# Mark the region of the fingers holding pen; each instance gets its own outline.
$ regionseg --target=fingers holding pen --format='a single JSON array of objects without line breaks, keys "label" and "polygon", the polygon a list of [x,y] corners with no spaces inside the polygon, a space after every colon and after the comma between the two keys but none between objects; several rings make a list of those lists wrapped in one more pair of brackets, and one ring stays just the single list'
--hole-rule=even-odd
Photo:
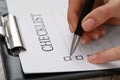
[{"label": "fingers holding pen", "polygon": [[[102,36],[105,35],[105,30],[101,28],[99,28],[101,24],[103,24],[107,22],[107,24],[115,24],[120,25],[120,9],[119,11],[120,5],[120,0],[96,0],[94,1],[102,1],[100,5],[99,3],[101,2],[98,2],[98,5],[97,2],[96,2],[92,11],[86,16],[85,17],[82,22],[82,26],[85,31],[81,39],[81,42],[84,44],[86,44],[92,39],[96,40],[97,39]],[[107,50],[98,52],[88,58],[88,59],[91,63],[100,64],[116,60],[120,60],[120,46]],[[69,0],[68,16],[68,20],[70,27],[71,32],[74,32],[76,29],[78,21],[79,16],[82,10],[84,2],[83,0]]]},{"label": "fingers holding pen", "polygon": [[85,45],[91,41],[92,40],[97,40],[103,36],[104,36],[106,32],[104,28],[102,27],[97,27],[97,28],[89,32],[84,32],[83,36],[80,38],[80,42],[84,45]]},{"label": "fingers holding pen", "polygon": [[[120,16],[118,15],[120,15],[120,11],[118,11],[120,6],[119,7],[120,1],[120,0],[112,1],[114,0],[106,0],[106,2],[103,0],[104,1],[104,5],[99,6],[92,11],[84,18],[82,22],[82,26],[85,31],[90,31],[94,29],[102,24],[103,24],[107,21],[109,20],[109,23],[111,19],[114,19],[113,22],[119,24],[120,24],[119,20],[120,22],[119,18],[120,20]],[[115,18],[118,18],[118,20],[116,19],[115,21]]]},{"label": "fingers holding pen", "polygon": [[91,12],[83,19],[82,26],[85,31],[90,31],[94,29],[102,24],[106,21],[111,17],[111,15],[110,11],[111,11],[107,6],[106,8],[106,4],[105,6],[99,7],[95,9]]},{"label": "fingers holding pen", "polygon": [[78,23],[78,19],[82,8],[84,3],[84,0],[69,0],[68,14],[68,20],[70,31],[73,32],[75,31]]},{"label": "fingers holding pen", "polygon": [[[120,25],[120,12],[119,7],[120,7],[119,3],[120,5],[120,0],[114,0],[116,1],[112,0],[95,0],[95,3],[92,11],[84,18],[82,22],[82,26],[85,31],[90,31],[94,29],[102,24],[106,23],[109,24]],[[74,32],[76,29],[78,21],[79,16],[84,6],[85,0],[69,0],[68,15],[68,20],[70,27],[71,32]]]}]

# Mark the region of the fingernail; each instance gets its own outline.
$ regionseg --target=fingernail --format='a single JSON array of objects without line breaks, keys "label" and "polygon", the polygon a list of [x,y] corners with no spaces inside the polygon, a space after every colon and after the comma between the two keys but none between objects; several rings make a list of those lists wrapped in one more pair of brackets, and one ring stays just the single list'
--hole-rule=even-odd
[{"label": "fingernail", "polygon": [[82,25],[85,31],[88,31],[92,29],[92,28],[95,24],[95,20],[91,18],[89,19],[88,19],[85,21],[84,21]]},{"label": "fingernail", "polygon": [[69,24],[69,27],[72,34],[73,32],[73,28],[71,24]]},{"label": "fingernail", "polygon": [[90,56],[89,55],[88,60],[90,62],[95,62],[97,58],[97,55],[95,54]]},{"label": "fingernail", "polygon": [[80,42],[84,45],[86,44],[86,41],[84,39],[80,38]]}]

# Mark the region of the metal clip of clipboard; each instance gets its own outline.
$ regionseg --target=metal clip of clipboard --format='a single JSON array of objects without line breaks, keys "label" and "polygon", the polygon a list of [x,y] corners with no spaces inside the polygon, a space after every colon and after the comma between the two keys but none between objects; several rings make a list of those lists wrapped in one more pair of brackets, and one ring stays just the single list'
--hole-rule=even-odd
[{"label": "metal clip of clipboard", "polygon": [[5,38],[6,43],[8,48],[10,51],[10,52],[13,56],[17,56],[21,51],[25,51],[26,50],[23,44],[19,31],[17,23],[15,16],[10,14],[6,14],[6,15],[1,16],[2,26],[0,28],[0,35],[4,36]]}]

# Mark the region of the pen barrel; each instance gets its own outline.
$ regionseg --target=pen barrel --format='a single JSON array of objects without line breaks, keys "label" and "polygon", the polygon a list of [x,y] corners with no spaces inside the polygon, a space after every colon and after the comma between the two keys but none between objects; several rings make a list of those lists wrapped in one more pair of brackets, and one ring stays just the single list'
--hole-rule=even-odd
[{"label": "pen barrel", "polygon": [[75,32],[76,35],[82,36],[82,35],[84,31],[81,25],[82,23],[83,18],[92,10],[95,0],[86,0],[86,2],[85,2],[83,10],[79,18],[77,28]]}]

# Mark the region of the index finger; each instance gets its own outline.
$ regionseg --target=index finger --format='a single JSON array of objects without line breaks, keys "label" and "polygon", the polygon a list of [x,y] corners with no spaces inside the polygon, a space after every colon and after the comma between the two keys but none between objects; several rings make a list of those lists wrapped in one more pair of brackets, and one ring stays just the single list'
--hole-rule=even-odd
[{"label": "index finger", "polygon": [[68,24],[69,22],[71,32],[74,32],[76,29],[78,21],[78,18],[80,14],[82,7],[84,4],[84,0],[69,0],[69,1],[68,5],[69,3],[68,10]]}]

